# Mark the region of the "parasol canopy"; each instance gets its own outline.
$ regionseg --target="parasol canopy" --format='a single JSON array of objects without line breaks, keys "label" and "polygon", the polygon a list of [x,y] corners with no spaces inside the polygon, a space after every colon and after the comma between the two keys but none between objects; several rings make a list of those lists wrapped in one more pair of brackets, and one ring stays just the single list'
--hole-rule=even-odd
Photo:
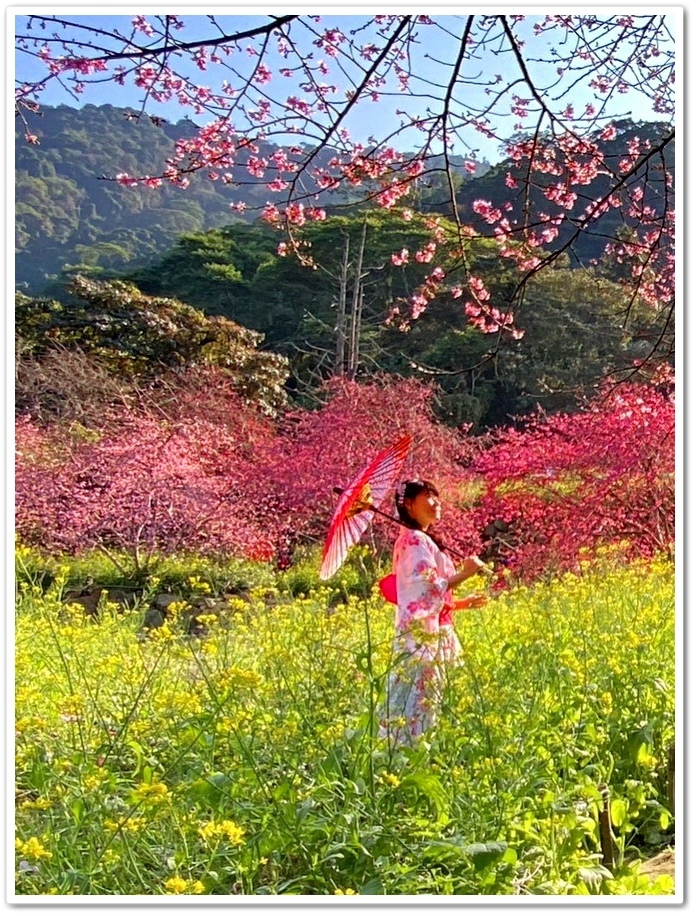
[{"label": "parasol canopy", "polygon": [[319,577],[323,580],[330,578],[342,565],[351,547],[355,545],[369,526],[380,505],[391,491],[408,453],[412,440],[411,435],[407,434],[381,452],[366,466],[361,470],[347,487],[342,490],[326,537]]}]

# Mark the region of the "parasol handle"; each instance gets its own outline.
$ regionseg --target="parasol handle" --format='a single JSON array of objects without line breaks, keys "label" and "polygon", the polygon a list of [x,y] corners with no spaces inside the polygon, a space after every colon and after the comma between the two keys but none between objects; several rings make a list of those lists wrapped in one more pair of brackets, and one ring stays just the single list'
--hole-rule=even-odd
[{"label": "parasol handle", "polygon": [[[358,511],[360,512],[369,510],[394,523],[403,527],[409,528],[402,520],[384,512],[370,503],[360,507]],[[463,560],[469,559],[468,557],[452,548],[447,545],[443,545],[443,549],[445,549],[451,554]],[[333,492],[338,495],[341,495],[345,492],[344,489],[334,485]]]}]

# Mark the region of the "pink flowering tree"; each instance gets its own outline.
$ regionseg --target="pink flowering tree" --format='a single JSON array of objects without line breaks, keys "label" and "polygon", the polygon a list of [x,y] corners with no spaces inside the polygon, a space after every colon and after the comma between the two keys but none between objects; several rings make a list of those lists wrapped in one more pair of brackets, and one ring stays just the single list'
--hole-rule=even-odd
[{"label": "pink flowering tree", "polygon": [[[471,495],[466,467],[483,446],[481,441],[437,422],[433,414],[435,387],[414,379],[404,380],[382,377],[365,384],[336,377],[324,385],[325,404],[316,411],[298,411],[287,416],[284,436],[276,440],[276,451],[267,464],[256,467],[271,489],[280,514],[285,520],[289,540],[322,542],[337,501],[334,488],[347,486],[355,474],[381,450],[408,432],[413,436],[413,445],[403,470],[403,477],[426,477],[436,484],[448,506],[443,519],[441,535],[455,548],[473,552],[481,544],[475,521],[468,511]],[[371,529],[381,545],[392,544],[397,528],[377,515]],[[382,509],[393,516],[397,515],[393,500],[387,500]]]},{"label": "pink flowering tree", "polygon": [[[481,543],[466,508],[465,467],[480,450],[480,443],[434,421],[432,410],[433,389],[419,382],[384,378],[365,385],[339,378],[324,386],[325,404],[316,411],[298,410],[285,416],[281,428],[245,403],[220,371],[188,372],[177,387],[163,386],[138,408],[106,411],[99,429],[67,428],[65,424],[42,426],[25,416],[16,423],[16,528],[22,539],[51,550],[76,552],[95,547],[131,556],[134,571],[148,570],[153,557],[162,552],[190,550],[281,562],[290,559],[296,545],[321,543],[336,503],[334,487],[344,485],[375,453],[408,431],[415,439],[404,475],[427,476],[437,482],[449,507],[442,532],[454,545],[464,542],[469,553]],[[373,528],[379,543],[388,544],[394,539],[394,526],[381,520]],[[394,506],[388,502],[384,510],[393,514]]]},{"label": "pink flowering tree", "polygon": [[23,539],[51,550],[74,553],[97,547],[120,556],[129,555],[134,573],[147,571],[155,554],[180,551],[220,552],[266,560],[273,556],[279,529],[267,505],[251,503],[246,483],[255,473],[255,463],[274,438],[272,423],[246,404],[221,373],[208,372],[208,386],[182,381],[176,396],[170,389],[152,409],[132,408],[105,412],[99,429],[68,429],[62,423],[43,427],[24,417],[16,423],[16,530]]},{"label": "pink flowering tree", "polygon": [[[674,540],[674,404],[669,371],[659,385],[621,385],[573,415],[532,416],[521,427],[478,438],[435,422],[432,413],[435,389],[418,381],[381,378],[365,384],[338,377],[324,386],[324,404],[316,410],[298,410],[285,416],[281,426],[246,405],[224,377],[209,372],[161,392],[148,408],[105,410],[101,427],[89,430],[64,423],[42,426],[25,416],[16,423],[16,527],[23,540],[56,551],[78,552],[93,547],[131,557],[134,570],[143,573],[158,553],[189,550],[289,563],[297,545],[322,545],[336,502],[335,487],[344,487],[377,452],[408,432],[414,441],[402,476],[427,477],[439,488],[445,506],[439,536],[462,555],[497,548],[490,556],[503,561],[515,576],[528,580],[574,568],[600,546],[620,544],[629,557],[671,552]],[[396,533],[396,526],[378,517],[365,540],[388,552]],[[394,516],[394,504],[388,499],[382,509]]]},{"label": "pink flowering tree", "polygon": [[502,528],[490,535],[497,554],[519,576],[528,579],[576,568],[582,558],[591,560],[598,546],[619,545],[625,557],[673,554],[675,531],[675,422],[673,388],[669,369],[665,371],[662,385],[622,385],[606,392],[580,413],[531,416],[521,428],[502,431],[493,437],[494,443],[472,463],[471,470],[485,485],[474,513],[483,527],[497,520]]},{"label": "pink flowering tree", "polygon": [[[280,245],[294,244],[293,229],[326,216],[321,193],[348,191],[387,209],[408,212],[412,194],[441,172],[451,217],[458,225],[452,265],[457,281],[439,267],[426,275],[411,302],[414,316],[443,291],[459,298],[467,319],[483,332],[498,336],[523,334],[515,319],[528,279],[564,253],[571,255],[579,239],[595,233],[608,258],[625,266],[622,277],[633,296],[651,304],[668,322],[674,299],[674,179],[668,151],[673,150],[679,13],[666,14],[600,11],[526,16],[516,14],[325,16],[299,14],[239,17],[156,15],[124,17],[25,15],[17,18],[18,74],[15,103],[29,143],[40,143],[39,105],[50,93],[60,100],[89,98],[90,89],[107,82],[136,94],[135,117],[146,114],[156,121],[175,106],[201,126],[181,141],[156,175],[128,174],[115,163],[112,178],[125,186],[174,184],[184,189],[196,171],[230,186],[231,209],[243,206],[235,201],[233,168],[243,168],[251,181],[265,183],[269,195],[261,215],[286,234]],[[495,202],[483,196],[467,208],[460,205],[461,180],[478,169],[481,141],[498,141],[506,157],[508,200]],[[519,281],[504,299],[495,299],[467,261],[467,239],[480,232],[495,238],[501,255],[519,268]],[[647,100],[660,127],[642,138],[618,129],[636,100]],[[427,263],[445,240],[435,224],[429,242],[417,252],[395,251],[398,264],[411,257]],[[369,138],[356,138],[359,116],[374,126]]]}]

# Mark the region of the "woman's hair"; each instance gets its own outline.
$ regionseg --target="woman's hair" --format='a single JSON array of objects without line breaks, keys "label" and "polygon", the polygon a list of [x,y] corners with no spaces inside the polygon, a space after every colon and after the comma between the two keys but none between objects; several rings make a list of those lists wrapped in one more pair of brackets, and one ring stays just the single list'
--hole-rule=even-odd
[{"label": "woman's hair", "polygon": [[430,481],[419,479],[414,479],[400,482],[397,487],[395,496],[397,512],[403,524],[412,529],[420,529],[419,525],[411,516],[405,505],[405,500],[413,500],[423,492],[437,496],[439,496],[437,488]]},{"label": "woman's hair", "polygon": [[[405,500],[412,500],[423,492],[439,497],[439,492],[432,482],[422,479],[414,479],[400,482],[397,487],[395,496],[397,512],[403,525],[411,529],[422,530],[420,526],[411,516],[405,504]],[[428,530],[428,535],[438,548],[444,549],[443,543]]]}]

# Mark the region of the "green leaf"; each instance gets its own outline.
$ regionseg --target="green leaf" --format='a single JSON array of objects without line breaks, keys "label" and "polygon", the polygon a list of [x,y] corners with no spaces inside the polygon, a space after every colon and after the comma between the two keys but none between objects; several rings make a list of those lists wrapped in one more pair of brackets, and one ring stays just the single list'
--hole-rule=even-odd
[{"label": "green leaf", "polygon": [[614,826],[618,828],[622,827],[625,823],[627,819],[627,806],[625,801],[620,798],[615,798],[611,800],[610,808],[611,814],[611,820]]},{"label": "green leaf", "polygon": [[126,746],[130,748],[134,752],[136,759],[136,763],[132,775],[134,778],[138,774],[142,767],[144,759],[144,754],[142,746],[135,740],[131,739],[126,742]]},{"label": "green leaf", "polygon": [[298,825],[302,823],[315,806],[314,800],[310,798],[304,801],[297,806],[296,813],[296,821]]},{"label": "green leaf", "polygon": [[367,674],[371,674],[371,656],[366,652],[361,652],[355,654],[355,664],[359,671]]},{"label": "green leaf", "polygon": [[628,736],[627,743],[628,752],[634,763],[639,764],[642,757],[652,748],[653,734],[653,727],[649,722],[639,730]]},{"label": "green leaf", "polygon": [[514,865],[517,863],[518,859],[517,851],[512,847],[508,847],[503,856],[501,861],[506,862],[504,863]]},{"label": "green leaf", "polygon": [[502,860],[508,848],[508,844],[504,842],[488,842],[486,843],[475,843],[464,847],[463,852],[472,859],[474,865],[477,871],[479,871],[498,861]]},{"label": "green leaf", "polygon": [[319,766],[319,771],[326,779],[330,781],[335,777],[343,777],[343,762],[345,754],[344,748],[339,745],[335,745],[331,750]]},{"label": "green leaf", "polygon": [[600,864],[590,867],[581,867],[578,871],[578,875],[583,882],[595,890],[599,889],[604,878],[613,878],[613,874],[605,867]]},{"label": "green leaf", "polygon": [[420,856],[426,860],[435,860],[439,862],[445,862],[454,858],[461,859],[465,854],[465,848],[459,837],[445,840],[431,840],[421,846],[419,850]]},{"label": "green leaf", "polygon": [[384,895],[384,887],[379,877],[376,876],[371,878],[359,888],[359,893],[362,895]]},{"label": "green leaf", "polygon": [[83,799],[79,798],[73,801],[70,805],[70,809],[74,817],[75,821],[78,825],[82,822],[84,814],[85,807]]},{"label": "green leaf", "polygon": [[405,777],[401,782],[399,789],[403,790],[412,787],[429,802],[433,809],[438,823],[446,823],[449,818],[449,799],[442,783],[438,777],[430,773],[414,773]]},{"label": "green leaf", "polygon": [[216,808],[222,798],[229,793],[229,789],[232,784],[232,780],[227,774],[221,773],[215,773],[205,778],[198,779],[189,786],[185,794],[189,800],[200,805],[209,805]]}]

